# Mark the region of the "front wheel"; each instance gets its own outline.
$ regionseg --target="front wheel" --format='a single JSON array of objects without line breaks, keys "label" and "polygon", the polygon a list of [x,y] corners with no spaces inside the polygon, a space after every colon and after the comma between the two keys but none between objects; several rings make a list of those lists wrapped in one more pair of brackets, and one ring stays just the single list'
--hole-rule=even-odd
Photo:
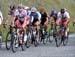
[{"label": "front wheel", "polygon": [[6,47],[6,49],[9,50],[11,46],[11,34],[12,33],[8,32],[6,38],[6,43],[5,41]]},{"label": "front wheel", "polygon": [[55,38],[56,46],[59,47],[62,41],[61,40],[62,38],[60,34],[58,35],[56,35]]},{"label": "front wheel", "polygon": [[68,41],[69,31],[67,37],[63,37],[63,45],[66,46],[68,42]]},{"label": "front wheel", "polygon": [[17,52],[16,51],[16,47],[17,49],[16,45],[18,44],[18,41],[16,37],[18,37],[16,35],[12,34],[11,37],[12,35],[11,42],[11,48],[13,53]]}]

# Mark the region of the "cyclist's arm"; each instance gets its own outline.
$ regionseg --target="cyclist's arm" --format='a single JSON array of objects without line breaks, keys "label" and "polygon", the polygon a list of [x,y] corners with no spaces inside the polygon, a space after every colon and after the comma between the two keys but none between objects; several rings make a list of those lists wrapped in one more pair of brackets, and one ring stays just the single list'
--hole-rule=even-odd
[{"label": "cyclist's arm", "polygon": [[24,28],[27,24],[28,15],[27,17],[27,14],[24,18],[24,22],[22,26]]},{"label": "cyclist's arm", "polygon": [[6,24],[7,24],[9,19],[9,15],[7,16],[5,17],[7,18],[5,18],[3,23]]},{"label": "cyclist's arm", "polygon": [[38,17],[39,22],[41,22],[41,14],[38,12],[37,11]]},{"label": "cyclist's arm", "polygon": [[66,12],[67,20],[66,22],[69,22],[70,21],[70,17],[68,12]]}]

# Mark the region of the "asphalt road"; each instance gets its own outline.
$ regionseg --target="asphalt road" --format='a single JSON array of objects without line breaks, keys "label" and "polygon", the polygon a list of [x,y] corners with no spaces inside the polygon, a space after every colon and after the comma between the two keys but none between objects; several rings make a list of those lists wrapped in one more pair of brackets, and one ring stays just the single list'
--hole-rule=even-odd
[{"label": "asphalt road", "polygon": [[25,51],[21,51],[21,48],[18,49],[16,53],[12,53],[12,51],[11,50],[7,51],[5,47],[5,44],[3,44],[1,49],[0,50],[0,57],[75,57],[75,35],[73,34],[69,36],[69,42],[67,46],[65,46],[61,45],[60,47],[56,47],[55,44],[55,42],[46,44],[47,45],[41,45],[37,47],[34,47],[33,44],[30,48],[26,48],[26,50]]}]

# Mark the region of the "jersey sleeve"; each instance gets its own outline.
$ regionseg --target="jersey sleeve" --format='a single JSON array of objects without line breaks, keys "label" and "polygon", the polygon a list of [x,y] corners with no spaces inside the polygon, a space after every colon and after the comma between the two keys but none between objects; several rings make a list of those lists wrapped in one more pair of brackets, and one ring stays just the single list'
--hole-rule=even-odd
[{"label": "jersey sleeve", "polygon": [[70,16],[68,12],[65,13],[67,18],[70,18]]},{"label": "jersey sleeve", "polygon": [[23,11],[24,16],[27,16],[27,12],[28,11],[24,10]]},{"label": "jersey sleeve", "polygon": [[41,19],[41,15],[40,12],[37,12],[38,16],[39,21]]},{"label": "jersey sleeve", "polygon": [[57,18],[60,19],[62,18],[61,13],[59,11],[57,14]]}]

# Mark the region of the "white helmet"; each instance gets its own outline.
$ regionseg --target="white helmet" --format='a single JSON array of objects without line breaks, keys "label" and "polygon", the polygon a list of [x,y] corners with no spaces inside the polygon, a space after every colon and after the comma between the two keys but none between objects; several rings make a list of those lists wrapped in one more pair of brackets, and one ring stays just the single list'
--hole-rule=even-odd
[{"label": "white helmet", "polygon": [[36,12],[38,10],[34,7],[32,7],[31,10],[31,12]]},{"label": "white helmet", "polygon": [[24,7],[25,11],[26,10],[30,8],[27,6]]},{"label": "white helmet", "polygon": [[22,3],[18,5],[18,8],[24,8],[24,5]]}]

